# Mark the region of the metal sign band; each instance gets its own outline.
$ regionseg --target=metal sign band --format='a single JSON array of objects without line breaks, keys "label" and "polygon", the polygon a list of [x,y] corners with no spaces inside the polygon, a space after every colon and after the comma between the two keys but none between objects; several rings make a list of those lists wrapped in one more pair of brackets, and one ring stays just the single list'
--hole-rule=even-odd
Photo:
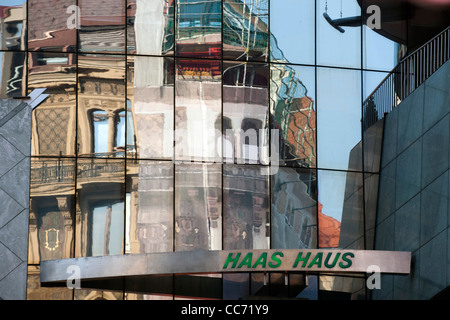
[{"label": "metal sign band", "polygon": [[301,250],[291,249],[269,250],[234,250],[175,252],[103,256],[41,261],[41,282],[51,282],[66,281],[70,274],[66,271],[75,266],[80,269],[80,279],[94,279],[129,276],[150,275],[177,274],[224,273],[231,272],[259,272],[282,271],[339,273],[366,273],[370,267],[375,266],[381,273],[410,274],[411,252],[366,250],[332,250],[310,249]]}]

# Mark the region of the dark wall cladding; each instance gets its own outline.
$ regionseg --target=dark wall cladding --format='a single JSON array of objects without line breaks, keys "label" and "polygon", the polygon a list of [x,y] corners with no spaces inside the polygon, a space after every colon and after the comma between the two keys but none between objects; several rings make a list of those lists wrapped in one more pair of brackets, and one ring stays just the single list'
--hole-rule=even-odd
[{"label": "dark wall cladding", "polygon": [[252,296],[299,297],[317,299],[320,291],[356,298],[365,297],[358,278],[351,287],[348,279],[289,274],[287,281],[282,274],[207,275],[198,279],[188,276],[160,280],[147,278],[148,292],[132,280],[118,291],[89,289],[73,292],[65,288],[40,287],[39,278],[40,261],[76,257],[196,250],[283,248],[339,248],[372,249],[383,125],[362,131],[362,102],[381,80],[376,77],[394,66],[391,58],[375,59],[374,52],[396,54],[397,44],[376,34],[366,26],[348,27],[345,33],[339,33],[322,17],[325,11],[332,17],[361,15],[357,0],[342,1],[342,6],[323,0],[292,1],[288,0],[116,0],[112,1],[74,0],[11,0],[0,6],[1,39],[0,44],[0,98],[25,96],[37,88],[45,88],[49,98],[31,113],[31,152],[28,275],[27,299],[174,299],[178,296],[209,296],[197,286],[222,284],[222,292],[211,291],[211,298],[244,298]]},{"label": "dark wall cladding", "polygon": [[[380,175],[380,195],[378,199],[378,213],[376,222],[374,250],[407,250],[412,252],[415,273],[409,277],[390,276],[382,275],[382,281],[387,284],[380,290],[373,290],[371,299],[391,299],[414,300],[432,299],[442,292],[441,298],[446,299],[448,294],[443,291],[449,286],[448,269],[449,239],[448,235],[449,223],[449,156],[450,120],[449,116],[450,82],[450,63],[447,62],[419,88],[415,91],[386,117],[385,122],[384,144],[390,147],[383,148]],[[408,118],[408,123],[418,123],[411,131],[404,118]]]}]

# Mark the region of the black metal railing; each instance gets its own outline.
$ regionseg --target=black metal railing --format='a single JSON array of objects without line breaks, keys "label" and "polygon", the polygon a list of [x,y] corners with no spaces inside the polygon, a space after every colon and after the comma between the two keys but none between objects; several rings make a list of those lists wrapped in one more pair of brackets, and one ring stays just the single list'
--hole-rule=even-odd
[{"label": "black metal railing", "polygon": [[450,58],[450,26],[412,53],[403,59],[388,75],[363,103],[363,124],[365,130],[384,117],[385,114],[390,112],[397,106],[436,71]]}]

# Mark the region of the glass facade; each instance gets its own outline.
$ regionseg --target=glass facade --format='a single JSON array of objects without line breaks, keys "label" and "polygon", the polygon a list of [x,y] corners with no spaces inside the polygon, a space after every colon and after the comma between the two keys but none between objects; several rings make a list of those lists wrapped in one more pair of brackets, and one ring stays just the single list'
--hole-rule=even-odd
[{"label": "glass facade", "polygon": [[[40,261],[65,258],[197,250],[339,248],[370,249],[378,168],[372,161],[380,132],[362,130],[362,103],[395,64],[398,44],[380,36],[364,24],[345,28],[344,34],[337,31],[323,17],[324,11],[333,18],[365,15],[357,1],[293,0],[125,0],[104,1],[80,0],[55,1],[41,0],[11,1],[1,7],[1,97],[23,96],[37,88],[45,88],[49,98],[33,111],[30,201],[28,299],[163,299],[194,298],[237,299],[253,296],[273,296],[315,299],[334,293],[365,299],[364,278],[298,274],[256,273],[148,278],[148,289],[135,290],[131,283],[119,291],[85,289],[73,292],[65,288],[41,288],[38,280]],[[199,284],[215,290],[200,290]]]}]

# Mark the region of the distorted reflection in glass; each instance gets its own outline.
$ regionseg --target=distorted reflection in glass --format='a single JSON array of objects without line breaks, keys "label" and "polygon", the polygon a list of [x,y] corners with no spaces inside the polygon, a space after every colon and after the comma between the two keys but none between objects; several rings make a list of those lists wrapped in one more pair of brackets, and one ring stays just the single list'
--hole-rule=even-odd
[{"label": "distorted reflection in glass", "polygon": [[2,12],[0,16],[0,50],[26,50],[26,45],[27,5],[27,0],[8,0],[3,2],[0,8]]},{"label": "distorted reflection in glass", "polygon": [[76,99],[76,58],[75,54],[55,53],[34,52],[29,54],[28,75],[28,91],[31,92],[35,89],[42,88],[46,88],[45,93],[49,95],[47,99],[39,105],[39,107],[33,110],[32,125],[32,155],[52,155],[56,156],[65,155],[74,155],[75,151]]},{"label": "distorted reflection in glass", "polygon": [[[361,68],[361,9],[357,1],[351,0],[332,1],[322,0],[317,0],[316,5],[317,49],[317,64],[325,66],[333,66]],[[341,31],[337,30],[326,19],[335,20],[343,18],[352,18],[353,26],[348,26],[340,27]]]},{"label": "distorted reflection in glass", "polygon": [[76,51],[77,41],[77,31],[76,27],[77,21],[76,0],[59,0],[55,6],[55,2],[44,0],[28,0],[28,50],[39,51],[43,50],[47,51],[68,52],[72,52]]},{"label": "distorted reflection in glass", "polygon": [[270,43],[270,59],[274,62],[296,63],[315,64],[315,0],[300,1],[296,0],[277,0],[270,2],[270,30],[271,34]]},{"label": "distorted reflection in glass", "polygon": [[73,254],[75,203],[75,160],[66,158],[65,159],[57,158],[32,158],[31,162],[30,181],[30,214],[29,231],[28,264],[39,264],[40,261],[72,258]]},{"label": "distorted reflection in glass", "polygon": [[224,233],[223,238],[225,250],[242,249],[264,249],[269,248],[270,231],[270,222],[268,200],[268,171],[267,167],[248,165],[242,165],[224,164],[223,169],[223,195],[224,199],[223,212]]},{"label": "distorted reflection in glass", "polygon": [[124,293],[120,291],[95,290],[93,289],[80,289],[78,290],[74,290],[74,300],[123,300],[124,296]]},{"label": "distorted reflection in glass", "polygon": [[359,71],[336,69],[318,68],[317,73],[317,127],[318,167],[323,168],[347,170],[362,170],[362,161],[357,161],[349,165],[350,158],[362,159],[360,148],[354,148],[361,140],[361,72]]},{"label": "distorted reflection in glass", "polygon": [[[408,2],[402,2],[395,5],[399,8],[388,13],[378,12],[369,6],[374,4],[373,0],[361,0],[364,26],[362,30],[363,44],[363,68],[368,69],[386,71],[391,71],[397,65],[400,60],[406,56],[408,36],[408,22],[411,14]],[[409,36],[415,33],[410,31]],[[391,18],[395,15],[395,19]],[[365,7],[369,10],[364,10]]]},{"label": "distorted reflection in glass", "polygon": [[174,60],[170,58],[135,56],[128,56],[127,67],[127,104],[129,111],[127,114],[127,148],[129,157],[160,159],[172,159],[173,155],[174,101]]},{"label": "distorted reflection in glass", "polygon": [[45,287],[41,286],[40,277],[40,266],[36,265],[28,265],[27,273],[27,277],[26,290],[27,290],[26,297],[27,300],[72,300],[73,296],[74,290],[70,289],[67,287]]},{"label": "distorted reflection in glass", "polygon": [[287,168],[280,167],[276,175],[271,176],[271,224],[272,228],[271,232],[272,236],[271,243],[272,248],[281,248],[290,249],[317,248],[317,179],[316,170]]},{"label": "distorted reflection in glass", "polygon": [[269,67],[265,64],[250,64],[238,62],[236,63],[223,63],[223,119],[222,123],[223,141],[223,154],[225,162],[242,164],[246,163],[255,164],[268,164],[268,103]]},{"label": "distorted reflection in glass", "polygon": [[244,1],[232,0],[232,1],[223,1],[223,58],[233,60],[258,61],[267,61],[269,52],[269,28],[268,24],[269,0],[254,0]]},{"label": "distorted reflection in glass", "polygon": [[319,209],[318,214],[319,248],[346,248],[363,249],[363,226],[364,222],[363,217],[363,209],[364,203],[362,186],[363,182],[362,173],[322,170],[318,170],[318,193]]},{"label": "distorted reflection in glass", "polygon": [[26,53],[22,52],[0,51],[0,99],[6,99],[16,97],[26,96]]},{"label": "distorted reflection in glass", "polygon": [[221,65],[220,61],[201,60],[176,60],[175,99],[175,130],[174,134],[175,148],[175,160],[180,161],[208,161],[221,162],[220,129],[222,101],[221,100],[222,95],[221,74]]},{"label": "distorted reflection in glass", "polygon": [[199,58],[209,58],[220,59],[222,46],[222,0],[204,0],[200,1],[192,0],[177,0],[177,7],[176,46],[176,56]]},{"label": "distorted reflection in glass", "polygon": [[155,252],[168,252],[173,251],[173,164],[170,162],[161,162],[141,160],[128,160],[127,163],[126,219],[127,223],[126,228],[126,253],[141,254]]},{"label": "distorted reflection in glass", "polygon": [[123,56],[103,55],[79,55],[79,60],[78,79],[79,83],[78,96],[78,124],[77,141],[78,153],[80,156],[107,157],[124,157],[125,152],[124,145],[117,144],[118,142],[123,143],[125,136],[125,128],[122,124],[124,120],[123,113],[126,107],[125,86],[125,61]]},{"label": "distorted reflection in glass", "polygon": [[173,54],[174,50],[174,15],[175,1],[147,0],[128,0],[127,7],[127,48],[129,53],[136,54],[141,54],[162,55]]},{"label": "distorted reflection in glass", "polygon": [[124,231],[124,205],[125,197],[124,192],[125,170],[125,159],[78,159],[77,166],[77,195],[76,256],[95,256],[119,254],[123,253]]},{"label": "distorted reflection in glass", "polygon": [[79,11],[81,16],[81,25],[79,31],[79,51],[88,52],[100,52],[121,53],[125,52],[125,0],[110,0],[106,1],[90,0],[78,0]]},{"label": "distorted reflection in glass", "polygon": [[304,67],[282,64],[271,64],[271,73],[270,98],[273,128],[279,130],[280,142],[280,146],[279,159],[285,164],[290,166],[315,167],[317,159],[316,132],[315,87],[315,69],[312,67]]},{"label": "distorted reflection in glass", "polygon": [[220,164],[182,164],[176,165],[175,172],[175,243],[177,251],[187,251],[199,249],[210,250],[221,250],[222,246],[222,197],[221,193],[222,181],[222,172]]}]

